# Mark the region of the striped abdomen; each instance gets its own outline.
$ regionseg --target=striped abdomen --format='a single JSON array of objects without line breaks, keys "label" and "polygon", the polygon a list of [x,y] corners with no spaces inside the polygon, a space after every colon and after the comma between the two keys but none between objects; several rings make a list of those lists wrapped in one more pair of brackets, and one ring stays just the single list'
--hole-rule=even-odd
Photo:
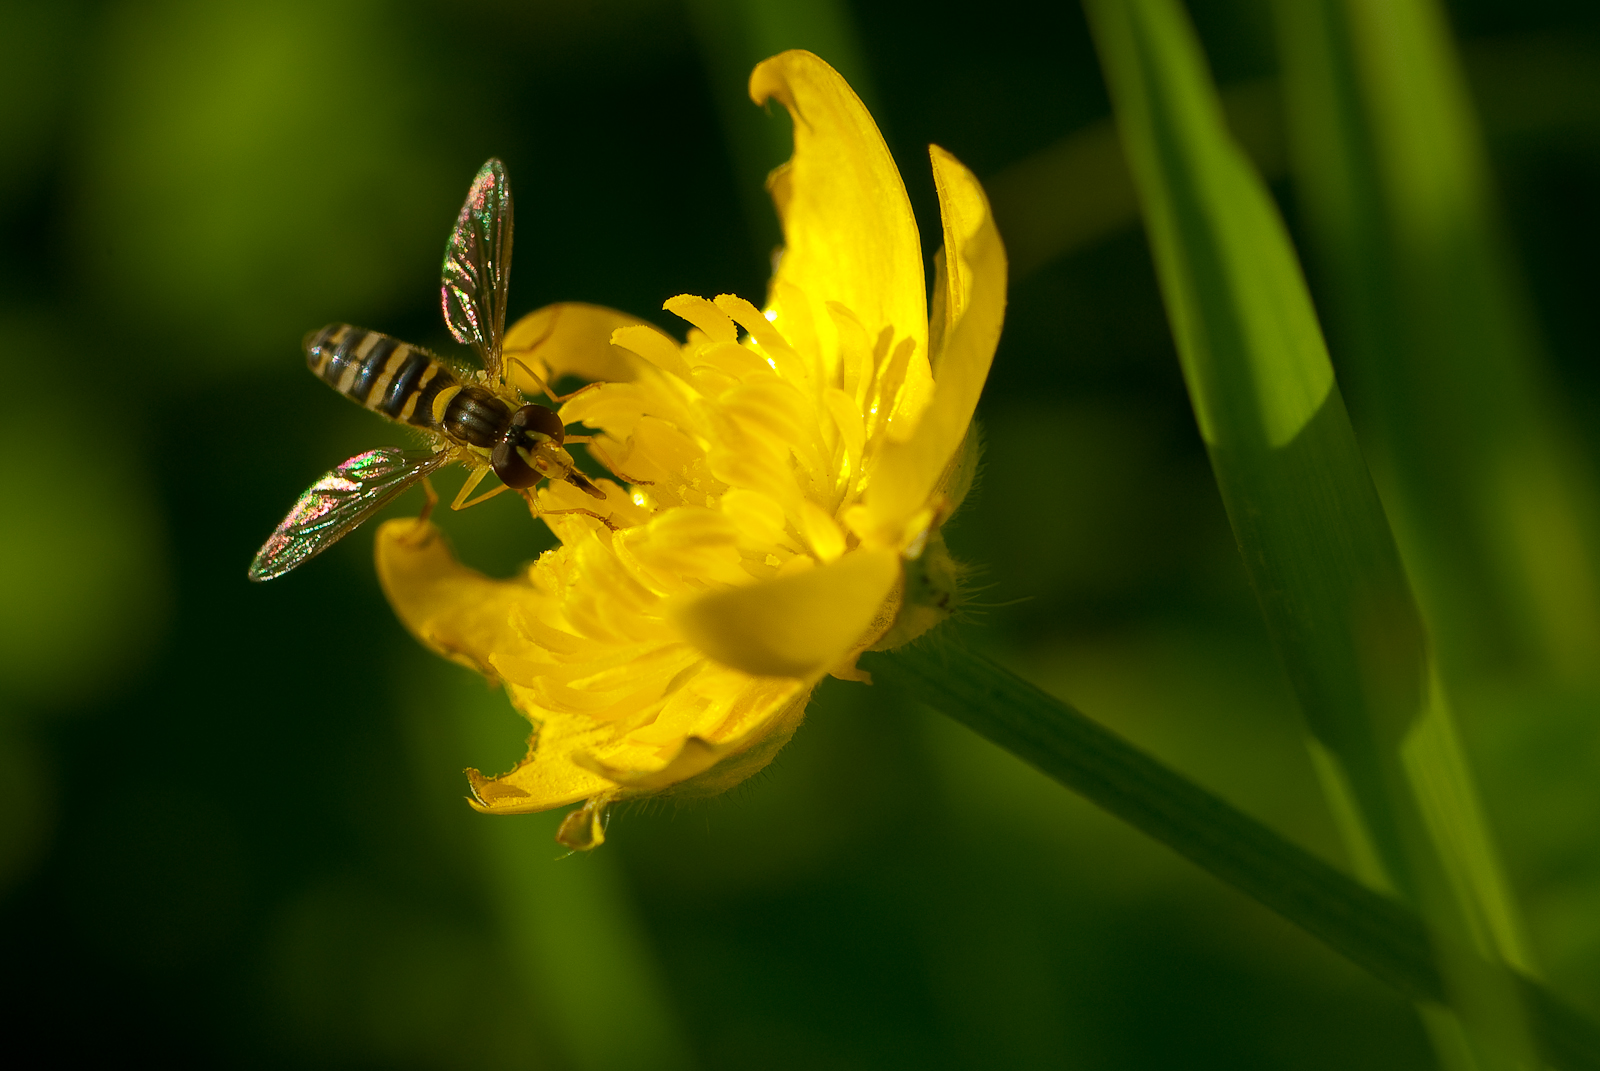
[{"label": "striped abdomen", "polygon": [[345,396],[392,419],[442,433],[460,442],[487,449],[493,446],[509,424],[511,411],[501,399],[481,387],[461,384],[449,368],[427,351],[382,334],[344,324],[332,324],[306,338],[305,347],[309,369]]},{"label": "striped abdomen", "polygon": [[433,403],[441,393],[459,384],[452,372],[426,351],[377,332],[372,332],[345,324],[332,324],[307,337],[305,344],[306,358],[311,371],[345,396],[392,419],[437,430]]}]

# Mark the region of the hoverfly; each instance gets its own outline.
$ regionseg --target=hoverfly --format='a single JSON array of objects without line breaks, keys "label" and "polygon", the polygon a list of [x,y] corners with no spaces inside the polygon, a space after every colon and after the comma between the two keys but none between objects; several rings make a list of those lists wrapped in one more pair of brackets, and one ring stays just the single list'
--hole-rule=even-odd
[{"label": "hoverfly", "polygon": [[[530,489],[543,478],[566,481],[598,500],[606,495],[578,471],[564,444],[588,439],[568,436],[553,409],[526,401],[510,379],[502,354],[506,296],[512,249],[512,200],[504,164],[491,158],[477,173],[448,240],[442,269],[441,300],[445,322],[454,338],[476,350],[483,371],[466,370],[423,349],[375,332],[336,322],[306,336],[304,348],[310,370],[343,395],[393,421],[418,429],[433,439],[432,448],[415,452],[387,446],[355,455],[318,480],[303,495],[257,553],[247,575],[256,582],[279,577],[330,547],[409,487],[451,462],[462,462],[472,470],[451,508],[463,509],[508,489],[517,489],[533,504]],[[468,496],[491,470],[503,485],[468,501]]]}]

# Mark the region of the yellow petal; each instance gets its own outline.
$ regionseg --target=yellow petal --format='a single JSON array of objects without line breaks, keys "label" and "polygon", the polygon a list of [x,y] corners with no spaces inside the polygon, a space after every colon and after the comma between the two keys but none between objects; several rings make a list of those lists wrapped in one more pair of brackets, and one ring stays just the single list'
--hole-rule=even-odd
[{"label": "yellow petal", "polygon": [[925,505],[950,466],[968,430],[999,339],[1005,309],[1007,273],[1005,255],[982,188],[968,169],[935,145],[929,149],[944,222],[946,261],[944,303],[950,326],[943,334],[944,352],[936,357],[938,372],[933,398],[907,440],[886,442],[866,494],[871,528],[890,541],[904,540],[903,525]]},{"label": "yellow petal", "polygon": [[731,319],[711,301],[703,297],[685,294],[669,298],[663,305],[663,309],[685,320],[704,333],[711,342],[733,343],[737,341],[737,328]]},{"label": "yellow petal", "polygon": [[530,813],[587,799],[604,801],[669,791],[689,795],[716,794],[766,766],[799,725],[812,684],[801,681],[754,680],[703,661],[705,671],[678,675],[691,680],[676,717],[658,710],[656,725],[633,731],[541,708],[530,699],[530,691],[514,686],[509,689],[517,706],[538,721],[539,729],[530,740],[530,751],[513,770],[492,779],[469,769],[477,810],[497,814]]},{"label": "yellow petal", "polygon": [[379,527],[375,543],[376,570],[384,592],[400,620],[421,642],[440,654],[498,680],[491,660],[510,643],[518,643],[509,623],[514,609],[536,596],[531,586],[520,580],[494,580],[458,563],[436,525],[412,518],[392,520]]},{"label": "yellow petal", "polygon": [[603,775],[575,764],[572,757],[590,747],[604,729],[585,718],[573,716],[554,716],[531,705],[524,690],[513,686],[510,691],[523,713],[544,714],[530,740],[530,750],[514,769],[497,777],[489,777],[472,768],[466,771],[475,798],[469,801],[475,809],[485,813],[502,814],[535,813],[596,796],[615,793],[617,786]]},{"label": "yellow petal", "polygon": [[786,701],[770,706],[759,721],[754,721],[735,741],[723,746],[715,763],[692,777],[673,786],[671,792],[679,797],[706,797],[718,795],[765,768],[788,741],[801,723],[813,685],[797,685]]},{"label": "yellow petal", "polygon": [[[538,597],[532,586],[520,580],[496,581],[457,563],[437,527],[430,523],[409,519],[389,521],[378,530],[375,557],[380,582],[399,619],[426,645],[449,658],[496,678],[493,660],[526,646],[511,624],[511,617]],[[488,778],[475,769],[466,771],[475,796],[471,804],[480,811],[501,814],[536,812],[614,790],[614,784],[572,764],[567,756],[590,743],[594,725],[585,718],[548,716],[529,702],[527,689],[512,685],[509,689],[518,706],[540,725],[529,744],[535,748],[512,772],[500,778]]]},{"label": "yellow petal", "polygon": [[518,388],[532,397],[542,389],[511,361],[516,359],[533,368],[536,373],[552,379],[571,374],[587,381],[624,382],[635,378],[631,359],[610,344],[613,333],[621,328],[648,324],[639,318],[610,308],[576,302],[551,304],[521,317],[507,332],[502,346],[509,376]]},{"label": "yellow petal", "polygon": [[[974,176],[954,157],[937,145],[929,145],[930,161],[940,202],[944,249],[955,251],[955,255],[946,257],[943,283],[942,304],[946,321],[943,333],[947,341],[952,327],[962,319],[971,301],[975,267],[972,262],[978,253],[971,246],[985,227],[993,228],[986,196]],[[943,353],[933,355],[936,365],[942,362]],[[1003,273],[1005,269],[1002,250],[999,270]],[[1004,282],[1003,274],[999,289],[1003,298]]]},{"label": "yellow petal", "polygon": [[[465,771],[473,793],[468,802],[477,811],[488,814],[505,815],[537,813],[611,791],[615,787],[603,777],[567,764],[557,769],[551,764],[539,764],[529,760],[511,772],[491,779],[471,767]],[[519,780],[535,782],[533,793],[518,785]]]},{"label": "yellow petal", "polygon": [[576,764],[588,769],[636,794],[650,794],[657,793],[705,772],[730,750],[727,745],[715,745],[697,736],[690,736],[684,741],[676,755],[659,769],[648,771],[633,771],[613,766],[597,756],[579,754],[574,757]]},{"label": "yellow petal", "polygon": [[660,768],[650,772],[627,771],[594,758],[579,756],[578,763],[600,770],[619,787],[614,790],[597,790],[581,807],[566,816],[555,839],[573,850],[590,850],[604,842],[604,815],[609,804],[619,798],[669,792],[678,797],[707,797],[720,794],[767,766],[792,736],[802,720],[812,686],[797,684],[789,699],[771,708],[761,722],[737,740],[718,745],[694,735],[683,740],[677,753]]},{"label": "yellow petal", "polygon": [[619,329],[610,337],[613,345],[642,357],[658,367],[686,380],[690,377],[690,370],[683,357],[680,348],[674,341],[659,330],[649,325],[633,325]]},{"label": "yellow petal", "polygon": [[802,531],[813,552],[823,562],[831,562],[837,559],[845,552],[846,546],[844,537],[832,515],[806,498],[800,501]]},{"label": "yellow petal", "polygon": [[669,606],[669,616],[691,643],[721,663],[754,675],[803,678],[820,675],[841,662],[862,640],[901,573],[898,556],[893,550],[877,549],[849,553],[831,563],[768,581],[682,600]]},{"label": "yellow petal", "polygon": [[[809,310],[789,310],[782,303],[790,285],[818,308],[831,301],[847,306],[875,337],[884,326],[893,326],[896,336],[916,339],[915,362],[924,381],[928,378],[925,284],[918,231],[900,174],[872,118],[852,89],[831,67],[810,52],[787,51],[756,66],[748,88],[757,105],[776,97],[789,111],[794,127],[794,155],[771,183],[787,243],[772,289],[779,330],[789,315],[810,317]],[[837,339],[825,340],[831,367],[837,367]]]}]

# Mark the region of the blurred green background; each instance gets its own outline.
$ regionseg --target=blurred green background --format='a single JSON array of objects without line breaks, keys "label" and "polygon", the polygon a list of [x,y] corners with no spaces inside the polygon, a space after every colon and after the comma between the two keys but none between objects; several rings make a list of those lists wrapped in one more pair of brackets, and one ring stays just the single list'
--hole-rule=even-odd
[{"label": "blurred green background", "polygon": [[[624,809],[600,853],[558,860],[553,815],[491,820],[467,809],[462,767],[507,768],[526,731],[503,698],[410,641],[380,598],[362,531],[286,581],[250,586],[244,566],[299,492],[338,460],[398,436],[306,374],[298,345],[306,330],[342,319],[447,349],[435,291],[442,244],[474,169],[491,154],[508,162],[519,207],[512,315],[558,300],[594,301],[652,317],[674,293],[761,295],[777,228],[759,180],[787,155],[788,121],[748,105],[743,82],[753,62],[785,47],[809,47],[835,64],[865,97],[903,169],[930,256],[939,231],[925,145],[943,144],[987,181],[1014,266],[1008,326],[982,406],[986,469],[949,539],[985,585],[965,625],[971,641],[1330,860],[1343,858],[1197,436],[1082,12],[1075,5],[699,0],[243,3],[0,1],[0,355],[12,393],[0,423],[0,1015],[9,1048],[36,1047],[63,1063],[382,1068],[1417,1067],[1433,1059],[1406,1003],[1310,939],[952,723],[863,686],[826,681],[804,728],[768,772],[719,801]],[[1600,447],[1594,304],[1600,276],[1600,14],[1580,0],[1459,0],[1446,4],[1489,149],[1511,281],[1563,471],[1593,472]],[[1486,658],[1466,640],[1445,651],[1472,760],[1546,977],[1578,1005],[1600,1016],[1600,658],[1578,638],[1562,659]],[[1278,38],[1265,0],[1193,0],[1189,5],[1239,134],[1267,175],[1297,237],[1320,304],[1333,271],[1303,227],[1278,89]],[[443,521],[466,561],[504,574],[550,542],[509,496]],[[1358,429],[1383,424],[1381,382],[1348,374],[1340,351],[1361,339],[1333,315],[1327,327]],[[1399,487],[1377,442],[1373,461],[1387,495]]]}]

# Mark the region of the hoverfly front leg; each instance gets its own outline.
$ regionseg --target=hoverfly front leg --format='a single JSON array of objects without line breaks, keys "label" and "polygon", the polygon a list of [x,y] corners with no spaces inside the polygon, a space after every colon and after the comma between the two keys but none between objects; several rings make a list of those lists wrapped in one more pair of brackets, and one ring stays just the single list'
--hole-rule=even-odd
[{"label": "hoverfly front leg", "polygon": [[598,386],[598,383],[589,383],[572,392],[565,395],[556,395],[546,381],[531,369],[528,364],[517,358],[506,358],[508,367],[513,365],[521,369],[539,388],[548,398],[558,406]]},{"label": "hoverfly front leg", "polygon": [[640,486],[653,486],[653,481],[633,477],[621,471],[605,452],[598,446],[593,436],[569,436],[565,438],[565,443],[579,443],[585,445],[591,454],[595,455],[606,468],[616,477],[631,485]]},{"label": "hoverfly front leg", "polygon": [[455,509],[462,510],[469,508],[493,498],[506,491],[512,489],[503,484],[455,507]]},{"label": "hoverfly front leg", "polygon": [[454,512],[472,507],[496,496],[510,488],[503,484],[468,501],[468,497],[471,493],[491,470],[490,466],[481,466],[474,469],[463,484],[450,507]]},{"label": "hoverfly front leg", "polygon": [[584,515],[598,521],[612,532],[622,531],[622,527],[614,523],[608,518],[588,509],[582,508],[545,509],[540,506],[532,489],[518,489],[518,491],[527,502],[534,518],[564,515]]}]

